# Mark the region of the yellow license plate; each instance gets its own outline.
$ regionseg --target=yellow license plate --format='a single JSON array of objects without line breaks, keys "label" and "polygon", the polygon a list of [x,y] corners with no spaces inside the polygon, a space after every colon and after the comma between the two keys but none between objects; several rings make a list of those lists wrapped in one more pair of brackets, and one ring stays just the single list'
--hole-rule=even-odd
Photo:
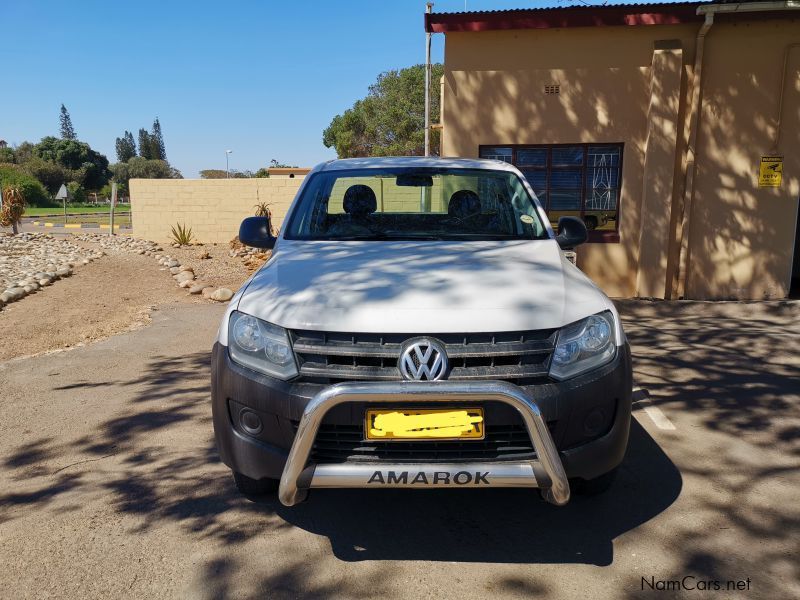
[{"label": "yellow license plate", "polygon": [[483,408],[458,409],[453,407],[444,409],[370,409],[366,411],[365,422],[366,439],[418,440],[423,439],[484,439],[484,429]]}]

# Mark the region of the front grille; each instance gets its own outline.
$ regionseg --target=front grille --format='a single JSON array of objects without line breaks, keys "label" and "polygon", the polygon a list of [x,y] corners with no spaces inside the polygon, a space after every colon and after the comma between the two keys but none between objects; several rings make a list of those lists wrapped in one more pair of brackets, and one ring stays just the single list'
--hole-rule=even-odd
[{"label": "front grille", "polygon": [[[349,380],[401,380],[397,366],[402,344],[408,339],[428,334],[378,334],[325,332],[294,329],[291,333],[294,351],[298,359],[300,376],[306,380],[322,383],[333,383]],[[496,379],[522,384],[532,382],[547,375],[550,357],[554,347],[556,329],[484,334],[430,334],[444,343],[450,363],[449,380]]]},{"label": "front grille", "polygon": [[[363,425],[342,425],[323,423],[320,427],[310,457],[311,462],[317,463],[338,464],[346,461],[391,462],[403,461],[422,462],[457,462],[463,460],[499,461],[506,460],[528,460],[537,457],[526,429],[523,424],[494,425],[486,423],[484,440],[412,441],[386,441],[364,440]],[[556,422],[547,422],[552,434]],[[296,432],[298,422],[292,422]]]}]

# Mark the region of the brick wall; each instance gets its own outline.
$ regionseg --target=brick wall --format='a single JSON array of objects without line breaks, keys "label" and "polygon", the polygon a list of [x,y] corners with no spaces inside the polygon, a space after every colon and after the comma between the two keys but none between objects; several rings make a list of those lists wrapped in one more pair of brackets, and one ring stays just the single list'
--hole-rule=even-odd
[{"label": "brick wall", "polygon": [[236,236],[242,219],[254,215],[254,206],[260,202],[268,202],[272,211],[274,227],[280,228],[287,210],[302,181],[302,177],[290,178],[266,178],[199,180],[183,179],[179,180],[131,179],[130,186],[133,230],[136,237],[162,242],[169,242],[171,227],[177,223],[184,224],[192,228],[195,238],[202,243],[226,243]]}]

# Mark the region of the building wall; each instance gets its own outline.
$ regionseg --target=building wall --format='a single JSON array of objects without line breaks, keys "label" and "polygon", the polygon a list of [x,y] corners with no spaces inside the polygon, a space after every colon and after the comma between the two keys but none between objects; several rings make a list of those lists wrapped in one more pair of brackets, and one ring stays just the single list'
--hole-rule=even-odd
[{"label": "building wall", "polygon": [[[784,83],[781,134],[778,148],[773,148],[777,124],[784,53],[789,44],[800,43],[800,18],[795,20],[730,23],[713,25],[706,42],[701,111],[698,134],[697,169],[694,198],[690,215],[687,296],[700,299],[727,298],[765,299],[785,297],[788,293],[800,184],[800,46],[790,49]],[[761,155],[784,155],[783,185],[779,188],[759,188],[757,175]]]},{"label": "building wall", "polygon": [[[618,243],[591,243],[578,248],[578,265],[612,296],[668,296],[681,257],[676,229],[682,201],[691,86],[698,24],[665,26],[611,27],[447,33],[445,52],[443,155],[475,157],[481,144],[624,143]],[[759,156],[770,154],[769,132],[774,130],[784,49],[791,42],[800,42],[800,20],[786,19],[739,23],[717,22],[707,38],[695,192],[687,228],[686,298],[756,298],[786,296],[797,207],[800,151],[799,48],[789,56],[780,153],[785,154],[784,185],[776,190],[756,187]],[[560,83],[560,95],[545,95],[544,85]]]},{"label": "building wall", "polygon": [[180,223],[192,227],[195,238],[202,243],[226,243],[236,236],[242,219],[254,214],[255,204],[263,202],[270,203],[274,227],[280,228],[287,210],[302,182],[303,177],[274,179],[268,178],[198,180],[183,179],[177,180],[132,179],[130,183],[132,219],[135,236],[160,242],[169,242],[171,226]]}]

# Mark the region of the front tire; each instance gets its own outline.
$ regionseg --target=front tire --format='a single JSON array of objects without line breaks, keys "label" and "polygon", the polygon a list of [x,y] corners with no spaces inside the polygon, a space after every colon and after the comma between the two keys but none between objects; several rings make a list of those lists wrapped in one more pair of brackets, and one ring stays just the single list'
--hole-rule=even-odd
[{"label": "front tire", "polygon": [[247,496],[262,496],[277,490],[279,485],[279,480],[275,479],[267,478],[256,480],[234,471],[232,471],[233,477],[237,488],[240,493]]}]

